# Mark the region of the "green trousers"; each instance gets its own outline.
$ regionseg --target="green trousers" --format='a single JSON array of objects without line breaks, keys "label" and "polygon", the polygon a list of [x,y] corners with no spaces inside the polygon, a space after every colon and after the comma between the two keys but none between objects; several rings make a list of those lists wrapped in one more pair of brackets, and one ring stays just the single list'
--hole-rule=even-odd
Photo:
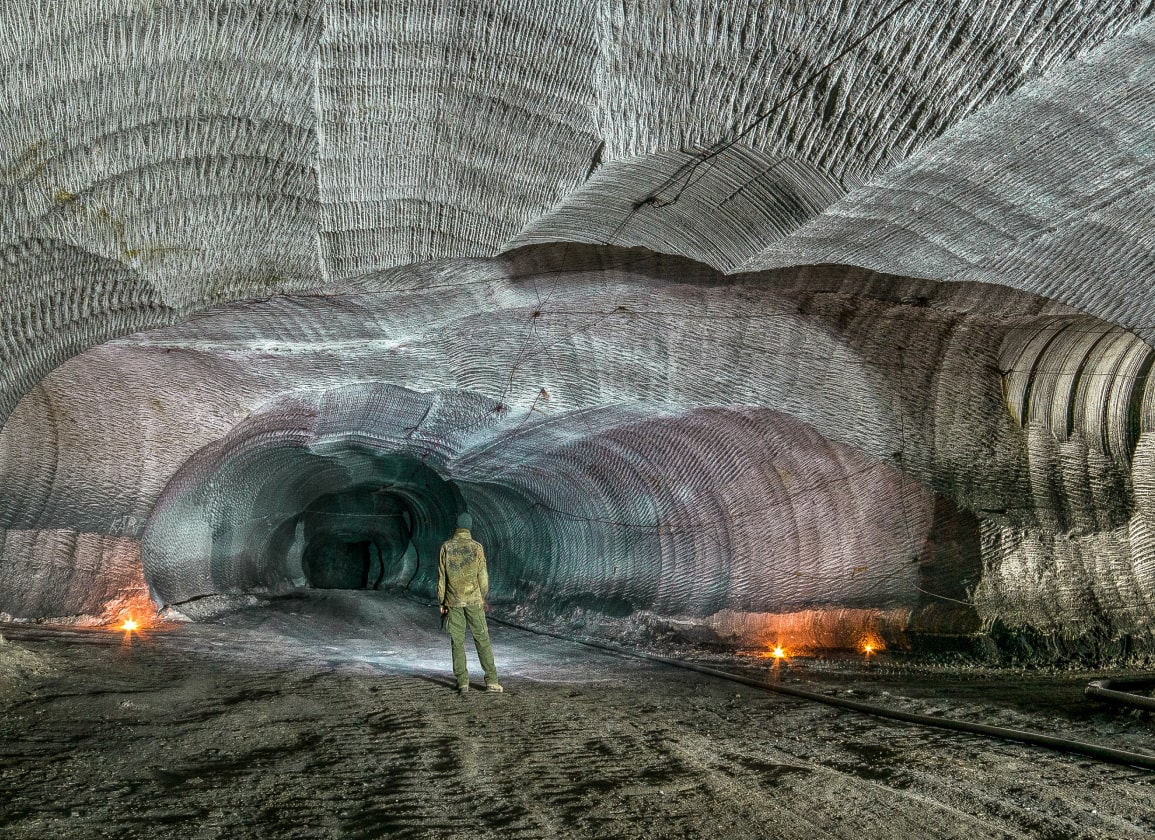
[{"label": "green trousers", "polygon": [[486,685],[498,683],[498,678],[485,616],[484,608],[479,604],[449,608],[447,626],[451,639],[453,672],[459,687],[467,685],[469,681],[465,650],[465,630],[467,625],[473,637],[479,660],[485,675]]}]

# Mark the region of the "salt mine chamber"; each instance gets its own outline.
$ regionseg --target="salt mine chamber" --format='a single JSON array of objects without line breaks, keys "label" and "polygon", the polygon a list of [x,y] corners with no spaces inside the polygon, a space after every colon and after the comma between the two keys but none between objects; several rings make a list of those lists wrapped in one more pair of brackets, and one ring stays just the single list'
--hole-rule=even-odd
[{"label": "salt mine chamber", "polygon": [[[1155,837],[1150,786],[1155,619],[1155,3],[1150,0],[892,0],[875,2],[744,0],[7,0],[0,5],[0,790],[4,838],[217,836],[830,837]],[[465,511],[488,559],[488,618],[501,693],[455,669],[436,605],[438,552]]]},{"label": "salt mine chamber", "polygon": [[4,493],[3,613],[18,619],[112,620],[133,600],[172,610],[208,596],[287,592],[296,587],[396,589],[428,599],[435,588],[437,550],[461,510],[471,511],[488,556],[496,608],[618,639],[646,629],[743,649],[781,644],[796,652],[878,647],[974,647],[978,638],[1051,637],[1056,650],[1099,649],[1145,634],[1151,609],[1145,485],[1151,348],[1134,334],[1035,296],[989,285],[917,281],[836,267],[726,276],[693,262],[624,249],[531,247],[503,259],[460,261],[364,278],[342,296],[284,296],[215,306],[185,321],[98,344],[55,368],[19,401],[0,435]]},{"label": "salt mine chamber", "polygon": [[51,16],[24,2],[0,14],[4,108],[0,110],[0,359],[0,615],[19,620],[112,621],[136,606],[177,610],[200,599],[312,587],[379,586],[429,596],[433,553],[458,511],[469,509],[491,554],[495,607],[617,638],[640,626],[722,644],[858,649],[868,637],[890,647],[957,645],[1099,661],[1151,647],[1155,590],[1152,506],[1151,199],[1153,32],[1148,3],[1062,5],[1049,14],[1012,0],[958,6],[734,3],[572,4],[543,5],[241,4],[217,15],[199,6],[63,3]]}]

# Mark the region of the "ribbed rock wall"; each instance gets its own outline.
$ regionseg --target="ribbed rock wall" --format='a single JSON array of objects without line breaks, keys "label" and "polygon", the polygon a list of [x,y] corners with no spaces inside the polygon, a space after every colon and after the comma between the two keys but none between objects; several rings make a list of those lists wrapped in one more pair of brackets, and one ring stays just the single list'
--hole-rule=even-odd
[{"label": "ribbed rock wall", "polygon": [[0,415],[6,416],[21,394],[62,360],[107,338],[170,322],[207,303],[315,285],[320,270],[315,241],[319,218],[316,171],[317,147],[313,60],[321,24],[312,3],[252,2],[141,3],[129,0],[101,3],[67,0],[58,3],[14,2],[0,9],[0,249],[1,333]]},{"label": "ribbed rock wall", "polygon": [[[1067,415],[1052,358],[1036,348],[1038,335],[1095,333],[1086,358],[1058,355],[1081,379],[1064,378],[1070,400],[1087,401],[1098,369],[1146,371],[1150,347],[1112,326],[998,287],[908,281],[837,267],[731,278],[693,263],[644,253],[558,246],[495,261],[459,261],[362,277],[339,296],[282,297],[215,308],[180,325],[104,344],[61,365],[22,401],[0,436],[0,504],[9,533],[68,529],[143,541],[143,569],[154,596],[166,604],[217,592],[282,588],[306,580],[307,512],[319,499],[376,487],[408,512],[414,553],[395,556],[388,582],[430,593],[436,548],[461,506],[472,510],[491,553],[495,601],[530,611],[648,615],[711,625],[719,634],[758,638],[785,615],[825,608],[869,627],[887,610],[886,627],[937,633],[970,631],[980,619],[1055,629],[1049,615],[1079,608],[1085,620],[1061,632],[1105,626],[1141,637],[1151,591],[1128,543],[1113,554],[1115,600],[1088,611],[1088,593],[1107,585],[1106,575],[1072,578],[1058,608],[1055,588],[1014,572],[1023,540],[1068,531],[1075,515],[1089,538],[1116,530],[1129,514],[1131,451],[1116,464],[1110,446],[1129,445],[1129,414],[1106,411],[1112,400],[1144,409],[1145,383],[1116,383],[1100,415],[1086,410],[1063,442],[1038,411]],[[1058,471],[1074,445],[1111,480],[1099,496],[1077,496],[1082,485]],[[0,608],[16,615],[44,614],[35,594],[13,586]],[[389,544],[385,527],[353,524],[344,539]],[[855,629],[811,621],[806,632],[821,638],[854,638]],[[60,575],[78,558],[68,544],[45,551]],[[33,570],[14,553],[4,559],[13,581]],[[122,581],[111,574],[93,587],[111,600]],[[61,612],[92,611],[71,597],[56,603]],[[980,611],[960,609],[978,591]],[[1093,426],[1099,450],[1084,443]]]},{"label": "ribbed rock wall", "polygon": [[961,123],[916,156],[826,209],[825,213],[747,262],[747,268],[843,261],[893,273],[1000,283],[1059,299],[1089,313],[1132,329],[1150,342],[1155,336],[1146,293],[1155,280],[1150,233],[1155,215],[1155,142],[1149,129],[1155,117],[1155,24],[1143,23],[1104,47],[1055,71]]},{"label": "ribbed rock wall", "polygon": [[[1153,26],[1151,2],[895,4],[693,0],[654,3],[197,0],[193,3],[18,0],[0,10],[0,414],[1,609],[22,616],[108,611],[120,592],[141,593],[141,565],[162,599],[299,581],[306,570],[327,504],[373,516],[430,509],[393,579],[429,586],[422,562],[454,500],[485,512],[488,538],[511,563],[495,577],[505,598],[687,620],[752,636],[793,625],[826,639],[846,636],[821,615],[954,633],[980,617],[990,627],[1125,644],[1151,637],[1150,429],[1155,416],[1150,339]],[[431,473],[386,502],[332,501],[393,480],[408,458],[432,458]],[[423,400],[436,412],[413,426],[458,430],[417,443],[396,423]],[[268,422],[249,458],[227,446]],[[402,538],[382,526],[371,541],[379,554]],[[343,454],[312,451],[323,440],[342,441]],[[782,476],[823,476],[818,487]]]},{"label": "ribbed rock wall", "polygon": [[[642,246],[694,257],[727,271],[826,263],[851,263],[894,274],[1005,283],[1063,300],[1115,321],[1124,295],[1149,283],[1149,208],[1152,38],[1151,3],[1087,6],[1010,3],[892,4],[893,19],[874,3],[767,5],[720,1],[716,3],[624,4],[610,13],[599,126],[605,140],[604,169],[511,241],[510,245],[558,240]],[[1095,294],[1100,254],[1115,268],[1113,306]],[[1067,288],[1070,266],[1081,276],[1079,291]]]},{"label": "ribbed rock wall", "polygon": [[[823,205],[847,191],[873,204],[897,189],[872,183],[970,117],[1001,146],[1051,120],[987,121],[992,103],[1028,113],[1034,96],[1014,95],[1024,85],[1105,43],[1091,84],[1063,87],[1058,95],[1093,101],[1091,122],[1124,141],[1119,114],[1145,114],[1143,34],[1118,37],[1152,12],[1148,2],[1045,6],[1031,0],[898,6],[891,17],[871,3],[700,0],[663,4],[551,2],[339,2],[326,0],[165,3],[17,0],[0,10],[0,237],[4,332],[0,415],[55,364],[98,341],[174,321],[209,303],[326,286],[366,271],[418,261],[495,253],[508,243],[561,237],[576,224],[534,222],[607,163],[653,155],[666,185],[657,192],[629,166],[607,172],[598,195],[575,196],[579,209],[645,203],[650,219],[603,240],[708,258],[717,267],[852,261],[900,274],[928,276],[953,220],[880,258],[858,245],[853,255],[818,257],[811,233],[778,247],[781,236],[812,217],[825,226]],[[713,163],[684,172],[684,155],[740,138],[755,164],[724,191],[744,194],[715,208],[709,190],[701,212],[657,213]],[[1073,157],[1063,143],[1028,153],[1051,184],[1062,185],[1070,164],[1089,174],[1136,171],[1118,155]],[[1104,251],[1127,253],[1135,231],[1110,222],[1093,241]],[[37,304],[35,277],[54,277],[67,306]],[[1011,189],[1002,194],[1007,219],[1039,193]],[[1060,278],[1047,293],[1086,306],[1092,299]],[[1068,255],[1089,239],[1075,229],[1049,238]],[[720,220],[730,244],[702,248]],[[834,206],[835,218],[879,218]],[[764,204],[757,196],[781,186],[789,193]],[[800,209],[788,196],[801,185],[808,199]],[[936,186],[926,200],[951,193]]]},{"label": "ribbed rock wall", "polygon": [[[865,1],[805,3],[731,2],[724,0],[675,0],[657,3],[601,3],[603,74],[599,124],[609,160],[682,148],[710,148],[743,132],[750,144],[773,155],[785,155],[805,161],[851,188],[911,156],[952,126],[1055,67],[1116,36],[1152,13],[1151,3],[1134,2],[1075,5],[1016,2],[877,3]],[[832,70],[813,79],[828,64]]]},{"label": "ribbed rock wall", "polygon": [[[647,609],[663,615],[703,617],[725,610],[773,612],[829,602],[857,606],[918,604],[919,559],[931,524],[932,492],[888,466],[823,438],[785,415],[759,410],[701,410],[654,421],[613,407],[586,414],[577,430],[573,422],[536,424],[510,435],[488,404],[465,392],[416,393],[370,383],[274,403],[186,465],[160,500],[144,535],[145,571],[159,598],[174,602],[213,592],[294,584],[293,555],[271,536],[299,518],[316,498],[368,485],[405,501],[413,517],[417,559],[404,584],[427,597],[435,589],[437,549],[462,504],[475,514],[477,535],[488,548],[495,603],[555,610],[576,606],[623,614]],[[468,448],[458,418],[479,414],[488,434]],[[453,478],[456,488],[452,493],[431,472]],[[376,523],[362,523],[361,536],[373,533]]]},{"label": "ribbed rock wall", "polygon": [[0,611],[2,619],[51,616],[57,619],[111,621],[133,607],[146,614],[151,604],[143,573],[139,541],[97,532],[47,528],[5,529],[0,532],[0,587],[9,595]]},{"label": "ribbed rock wall", "polygon": [[321,117],[321,197],[324,205],[321,245],[326,271],[335,277],[445,257],[486,256],[581,182],[599,143],[590,106],[595,100],[596,4],[563,0],[419,3],[392,1],[325,3],[317,101]]}]

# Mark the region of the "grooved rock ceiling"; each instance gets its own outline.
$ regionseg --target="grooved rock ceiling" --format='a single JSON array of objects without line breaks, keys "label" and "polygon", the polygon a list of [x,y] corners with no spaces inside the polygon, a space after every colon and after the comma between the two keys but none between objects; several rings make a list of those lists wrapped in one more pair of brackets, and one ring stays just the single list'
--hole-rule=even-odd
[{"label": "grooved rock ceiling", "polygon": [[983,632],[1106,656],[1155,645],[1155,242],[1155,6],[1152,2],[643,0],[325,1],[12,0],[0,13],[0,612],[14,618],[107,617],[145,599],[177,606],[205,595],[279,591],[300,585],[401,586],[426,597],[435,585],[436,547],[467,508],[490,555],[494,602],[506,612],[613,629],[653,622],[746,645],[794,631],[800,645],[840,645],[868,632],[894,642]]}]

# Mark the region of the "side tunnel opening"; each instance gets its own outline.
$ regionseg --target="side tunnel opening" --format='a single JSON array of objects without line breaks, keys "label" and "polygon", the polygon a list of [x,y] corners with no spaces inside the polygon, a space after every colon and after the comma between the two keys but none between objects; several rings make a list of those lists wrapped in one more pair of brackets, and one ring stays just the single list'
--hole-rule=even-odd
[{"label": "side tunnel opening", "polygon": [[373,589],[408,588],[425,595],[436,587],[437,550],[452,531],[455,517],[463,507],[459,491],[418,455],[376,448],[362,442],[327,445],[323,452],[283,440],[259,446],[214,454],[210,470],[203,463],[189,468],[199,476],[179,475],[153,511],[142,542],[142,561],[149,588],[160,605],[176,604],[206,595],[282,591],[301,586],[331,589]]},{"label": "side tunnel opening", "polygon": [[[296,587],[405,589],[422,598],[433,598],[439,545],[452,534],[457,514],[468,509],[489,559],[492,603],[504,613],[624,637],[648,625],[657,634],[677,627],[727,645],[749,645],[793,627],[795,646],[822,646],[880,622],[902,636],[927,591],[964,600],[965,593],[940,586],[977,562],[953,532],[927,547],[937,519],[964,525],[953,510],[936,511],[933,491],[885,462],[828,439],[808,424],[775,411],[737,407],[662,414],[644,406],[617,406],[533,425],[503,424],[493,407],[466,391],[426,394],[378,385],[296,395],[278,400],[190,459],[165,488],[144,530],[141,562],[156,602],[171,606],[206,595],[285,591]],[[955,629],[956,615],[926,617],[932,633]],[[811,628],[816,614],[836,622],[838,633]]]},{"label": "side tunnel opening", "polygon": [[412,512],[405,499],[386,488],[370,484],[323,496],[312,502],[299,518],[302,544],[302,570],[309,585],[316,588],[373,589],[404,584],[416,569],[416,551],[412,546]]}]

